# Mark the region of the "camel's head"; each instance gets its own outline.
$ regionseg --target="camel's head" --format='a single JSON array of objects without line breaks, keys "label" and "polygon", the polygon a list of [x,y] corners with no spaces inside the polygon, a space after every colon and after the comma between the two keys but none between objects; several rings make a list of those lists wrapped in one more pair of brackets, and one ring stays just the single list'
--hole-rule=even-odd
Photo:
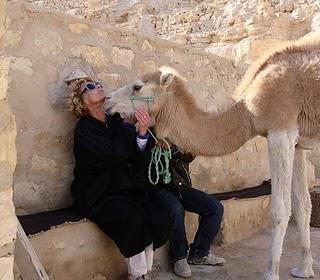
[{"label": "camel's head", "polygon": [[105,104],[105,110],[112,113],[119,112],[124,117],[132,114],[135,108],[142,107],[147,107],[151,115],[156,115],[165,103],[170,102],[170,96],[175,93],[175,80],[179,79],[173,69],[166,70],[162,69],[156,72],[147,73],[135,81],[111,93]]}]

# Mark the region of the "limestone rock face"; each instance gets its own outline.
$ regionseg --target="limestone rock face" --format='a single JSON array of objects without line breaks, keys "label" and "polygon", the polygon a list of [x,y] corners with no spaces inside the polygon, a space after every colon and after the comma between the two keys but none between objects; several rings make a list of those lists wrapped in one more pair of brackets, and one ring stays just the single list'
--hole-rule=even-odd
[{"label": "limestone rock face", "polygon": [[82,280],[93,279],[98,279],[98,273],[102,275],[108,276],[108,279],[119,279],[126,271],[126,265],[125,260],[117,248],[114,242],[110,239],[94,224],[90,222],[81,222],[73,224],[66,224],[31,237],[30,241],[36,252],[50,279],[57,279],[61,280],[76,279]]},{"label": "limestone rock face", "polygon": [[8,256],[4,257],[0,257],[0,279],[13,280],[14,278],[13,272],[14,260],[14,256]]},{"label": "limestone rock face", "polygon": [[[16,236],[16,226],[17,228],[16,222],[15,211],[14,206],[12,202],[13,193],[12,188],[12,177],[13,171],[10,165],[7,161],[0,161],[0,205],[1,209],[0,218],[1,223],[0,230],[0,248],[9,244],[13,243]],[[0,257],[7,255],[0,251],[2,255]],[[12,253],[10,249],[6,254]]]},{"label": "limestone rock face", "polygon": [[12,171],[14,171],[17,162],[17,158],[15,141],[17,132],[16,129],[15,117],[10,110],[6,101],[0,101],[0,139],[1,143],[0,150],[0,161],[8,161],[11,165]]},{"label": "limestone rock face", "polygon": [[29,0],[35,4],[64,11],[68,13],[73,13],[99,21],[106,22],[111,25],[121,27],[151,35],[156,35],[168,40],[183,44],[190,44],[199,48],[211,46],[218,47],[220,43],[230,43],[235,45],[247,38],[251,40],[258,40],[271,38],[283,40],[297,38],[304,35],[312,30],[317,30],[317,16],[320,4],[317,0],[303,1],[283,1],[279,0],[265,1],[256,0],[250,1],[233,0],[213,1],[186,1],[176,0],[172,1],[136,0],[117,0],[109,1],[83,0],[74,2],[53,0]]},{"label": "limestone rock face", "polygon": [[[11,58],[3,54],[0,50],[0,144],[0,226],[0,279],[13,280],[14,278],[13,272],[14,260],[13,250],[17,231],[17,225],[14,205],[13,204],[13,191],[12,187],[13,177],[13,173],[15,169],[17,161],[17,157],[15,141],[17,132],[16,127],[15,118],[7,101],[7,93],[10,83],[10,68]],[[0,6],[0,47],[3,38],[5,37],[5,7],[6,1],[1,1]]]},{"label": "limestone rock face", "polygon": [[[13,5],[9,13],[8,28],[13,35],[23,31],[23,40],[15,41],[14,45],[7,44],[5,50],[10,54],[12,83],[8,92],[7,97],[16,117],[18,129],[17,144],[19,162],[14,177],[14,199],[19,213],[28,213],[70,206],[72,202],[70,191],[74,161],[72,153],[72,135],[75,122],[64,106],[53,106],[52,102],[62,104],[67,101],[64,79],[76,68],[90,69],[89,77],[103,81],[107,92],[135,78],[137,74],[142,74],[156,69],[164,64],[174,67],[187,80],[190,90],[203,110],[212,112],[221,111],[230,106],[232,95],[249,62],[255,59],[266,49],[284,39],[296,38],[311,31],[311,15],[316,17],[318,6],[315,1],[303,2],[289,7],[275,0],[268,4],[258,1],[242,2],[233,0],[210,3],[203,1],[161,1],[161,5],[156,1],[127,1],[121,3],[121,15],[126,21],[116,24],[116,18],[111,11],[106,22],[114,24],[115,28],[110,28],[74,17],[39,12],[34,6],[25,5],[25,10],[31,9],[32,13],[17,13]],[[259,184],[270,177],[265,138],[254,138],[233,154],[217,158],[208,158],[198,157],[192,164],[191,170],[194,186],[211,193],[241,189]],[[186,39],[186,43],[204,49],[206,46],[207,53],[201,52],[187,46],[182,46],[131,32],[140,26],[135,14],[151,16],[149,22],[155,22],[155,33],[168,40],[173,33],[180,37]],[[51,7],[64,5],[65,9],[75,8],[101,9],[109,12],[118,5],[118,1],[79,2],[76,7],[71,3],[44,1],[40,5]],[[278,35],[274,36],[272,25]],[[0,83],[5,83],[0,75]],[[311,162],[317,163],[316,157]],[[35,53],[36,48],[42,49]]]},{"label": "limestone rock face", "polygon": [[[15,46],[6,50],[11,56],[13,64],[10,68],[11,84],[6,96],[16,117],[18,132],[16,141],[19,161],[14,176],[14,200],[18,214],[31,213],[70,206],[72,202],[70,191],[74,161],[72,151],[72,139],[75,120],[66,109],[67,96],[64,81],[74,69],[82,68],[91,77],[102,81],[107,92],[135,78],[137,74],[155,70],[164,64],[171,65],[187,80],[190,91],[196,97],[198,104],[203,110],[210,111],[222,110],[230,105],[232,93],[243,72],[242,68],[236,68],[230,59],[208,54],[204,54],[189,48],[123,31],[108,29],[81,19],[58,17],[49,13],[39,13],[36,8],[25,5],[25,10],[32,9],[32,13],[17,13],[14,6],[9,6],[11,22],[20,23],[11,26],[11,31],[15,33],[15,28],[24,30],[24,39]],[[268,178],[268,167],[263,157],[264,149],[263,140],[256,139],[228,157],[211,159],[197,159],[191,167],[195,185],[209,192],[217,192],[242,188],[260,183]],[[51,31],[53,26],[60,27],[58,45],[51,44],[55,37]],[[43,46],[50,46],[47,50],[35,53],[34,49],[38,47],[36,38],[42,38]],[[257,157],[262,164],[257,165]],[[63,45],[63,51],[58,47]]]},{"label": "limestone rock face", "polygon": [[133,66],[132,64],[135,57],[135,55],[133,51],[129,49],[118,47],[113,47],[112,52],[112,59],[115,65],[121,65],[129,69],[130,70],[132,70]]}]

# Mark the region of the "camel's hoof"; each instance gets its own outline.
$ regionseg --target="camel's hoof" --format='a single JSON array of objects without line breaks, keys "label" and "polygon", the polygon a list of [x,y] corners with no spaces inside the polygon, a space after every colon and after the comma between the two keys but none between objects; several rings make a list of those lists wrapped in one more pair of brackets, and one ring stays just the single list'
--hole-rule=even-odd
[{"label": "camel's hoof", "polygon": [[298,267],[296,267],[291,270],[291,275],[297,278],[313,278],[315,274],[314,273],[312,269],[312,268],[304,270],[302,270]]}]

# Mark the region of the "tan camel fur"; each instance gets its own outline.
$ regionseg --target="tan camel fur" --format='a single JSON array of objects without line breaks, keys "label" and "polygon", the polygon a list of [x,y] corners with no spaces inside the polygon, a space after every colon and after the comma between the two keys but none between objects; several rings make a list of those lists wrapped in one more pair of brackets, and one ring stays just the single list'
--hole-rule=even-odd
[{"label": "tan camel fur", "polygon": [[[270,267],[264,279],[271,280],[278,280],[280,259],[282,252],[283,241],[291,212],[291,204],[297,222],[302,250],[301,261],[298,267],[292,269],[291,274],[296,277],[307,278],[314,276],[312,265],[313,261],[310,250],[310,231],[309,226],[311,206],[306,177],[306,168],[305,149],[314,149],[318,143],[320,136],[320,36],[318,35],[290,43],[268,54],[251,66],[237,90],[232,106],[223,112],[215,114],[203,112],[197,108],[195,101],[188,91],[186,83],[177,73],[161,71],[144,75],[138,80],[112,93],[106,104],[106,108],[113,112],[132,113],[133,107],[129,97],[134,96],[141,97],[151,96],[155,98],[149,107],[149,111],[155,119],[155,130],[158,137],[163,138],[196,155],[219,156],[234,152],[245,143],[257,135],[267,137],[272,186],[272,202],[271,211],[274,231],[272,241]],[[135,100],[133,105],[138,106],[146,105],[143,100]]]}]

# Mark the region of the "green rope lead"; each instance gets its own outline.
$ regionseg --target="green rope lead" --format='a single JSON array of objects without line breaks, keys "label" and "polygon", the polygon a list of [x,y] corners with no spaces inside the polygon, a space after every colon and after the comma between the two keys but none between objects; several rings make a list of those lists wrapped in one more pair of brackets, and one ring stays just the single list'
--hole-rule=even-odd
[{"label": "green rope lead", "polygon": [[[168,148],[169,149],[164,149],[157,145],[152,148],[151,153],[151,158],[149,164],[148,172],[148,176],[149,182],[153,185],[154,185],[158,184],[160,176],[163,176],[163,183],[166,184],[170,183],[171,179],[171,175],[169,169],[169,161],[172,157],[171,153],[171,149],[169,144],[165,139],[161,139],[167,144]],[[152,170],[154,164],[154,169],[156,174],[156,178],[154,180],[152,177]],[[156,140],[157,143],[158,141],[153,134],[149,131],[151,134]],[[164,159],[164,166],[161,160],[162,156]]]},{"label": "green rope lead", "polygon": [[[171,179],[171,176],[169,168],[169,160],[172,158],[170,144],[164,139],[160,139],[165,142],[167,146],[167,149],[164,149],[157,145],[154,146],[151,151],[151,158],[149,164],[148,172],[148,176],[149,182],[153,185],[158,184],[160,176],[163,176],[163,182],[166,184],[170,183]],[[133,108],[135,111],[135,106],[134,101],[136,100],[143,101],[148,103],[148,111],[150,112],[151,101],[152,103],[156,97],[173,95],[173,92],[167,92],[159,94],[155,96],[130,96],[129,98],[131,102]],[[154,169],[157,177],[153,181],[152,174],[152,168],[154,164]],[[153,133],[148,129],[149,133],[155,140],[156,144],[159,142]],[[163,156],[165,166],[163,166],[161,159]]]}]

